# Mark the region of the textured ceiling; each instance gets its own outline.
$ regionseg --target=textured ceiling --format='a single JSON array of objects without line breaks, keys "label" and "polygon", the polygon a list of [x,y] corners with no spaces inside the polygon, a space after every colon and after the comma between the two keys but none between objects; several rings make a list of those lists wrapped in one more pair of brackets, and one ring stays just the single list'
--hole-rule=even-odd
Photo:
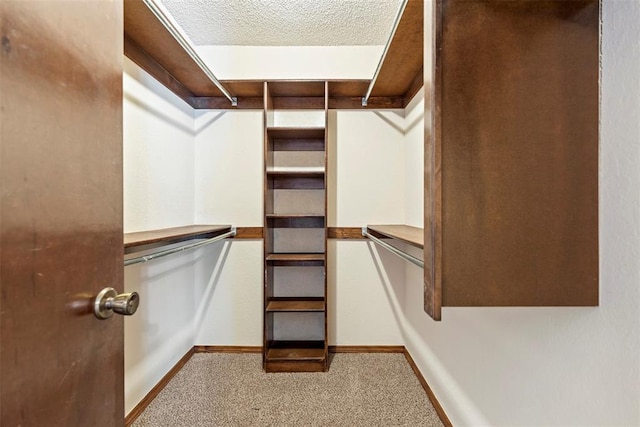
[{"label": "textured ceiling", "polygon": [[339,46],[384,45],[388,38],[401,0],[160,0],[195,45],[283,46]]}]

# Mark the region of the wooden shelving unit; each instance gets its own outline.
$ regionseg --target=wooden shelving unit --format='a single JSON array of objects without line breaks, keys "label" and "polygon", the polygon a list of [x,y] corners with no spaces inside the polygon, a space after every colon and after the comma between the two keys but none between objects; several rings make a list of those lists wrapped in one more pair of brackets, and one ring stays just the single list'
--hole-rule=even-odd
[{"label": "wooden shelving unit", "polygon": [[[210,82],[204,73],[182,48],[141,0],[125,0],[124,5],[124,54],[195,109],[258,109],[262,107],[263,91],[263,82],[254,80],[232,81],[222,81],[223,85],[238,99],[238,107],[233,107],[217,88]],[[356,109],[405,108],[423,85],[423,0],[409,0],[380,72],[367,106],[363,108],[361,100],[368,88],[369,80],[343,80],[329,81],[329,109]],[[312,81],[304,82],[270,81],[272,99],[276,108],[323,109],[325,101],[325,90]]]},{"label": "wooden shelving unit", "polygon": [[[276,93],[283,88],[265,83],[265,111],[264,222],[265,226],[264,239],[264,332],[263,367],[266,372],[303,372],[326,371],[328,367],[326,276],[327,207],[326,196],[327,135],[326,128],[328,101],[326,82],[305,82],[304,86],[324,93],[324,108],[316,113],[323,125],[278,126],[277,116],[297,113],[277,108],[272,95],[272,88]],[[287,84],[287,90],[296,95],[299,91],[294,82]]]}]

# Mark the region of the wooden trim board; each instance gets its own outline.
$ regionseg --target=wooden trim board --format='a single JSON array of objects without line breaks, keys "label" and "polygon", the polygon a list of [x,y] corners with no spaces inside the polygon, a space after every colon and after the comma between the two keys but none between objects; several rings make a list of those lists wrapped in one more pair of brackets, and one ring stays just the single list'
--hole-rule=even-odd
[{"label": "wooden trim board", "polygon": [[262,239],[264,236],[263,227],[236,227],[236,234],[233,239]]},{"label": "wooden trim board", "polygon": [[417,366],[414,361],[407,349],[403,346],[403,352],[406,359],[413,371],[426,393],[429,399],[437,413],[441,421],[445,427],[453,427],[453,425],[444,411],[437,398],[433,392]]},{"label": "wooden trim board", "polygon": [[334,353],[402,353],[406,350],[404,346],[329,346],[329,352]]},{"label": "wooden trim board", "polygon": [[165,387],[170,381],[183,367],[191,358],[195,352],[193,346],[162,378],[126,416],[124,422],[125,426],[128,427],[137,419],[148,406]]},{"label": "wooden trim board", "polygon": [[262,353],[262,346],[194,346],[194,352],[197,353]]},{"label": "wooden trim board", "polygon": [[362,229],[359,227],[328,227],[328,239],[352,239],[363,240],[367,238],[362,235]]}]

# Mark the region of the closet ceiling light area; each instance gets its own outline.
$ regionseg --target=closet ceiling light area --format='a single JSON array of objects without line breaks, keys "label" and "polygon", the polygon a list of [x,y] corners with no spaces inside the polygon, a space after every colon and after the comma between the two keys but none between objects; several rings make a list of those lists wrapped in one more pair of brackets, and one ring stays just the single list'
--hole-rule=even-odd
[{"label": "closet ceiling light area", "polygon": [[[228,100],[153,13],[146,3],[153,3],[161,9],[230,93],[239,100],[232,108],[247,109],[262,109],[263,82],[281,80],[280,75],[291,75],[293,80],[329,80],[329,108],[404,108],[423,85],[423,43],[424,23],[423,0],[389,0],[321,1],[302,0],[293,2],[271,1],[216,1],[124,0],[124,54],[195,109],[225,109],[230,107]],[[314,96],[305,93],[283,93],[283,97],[292,98]],[[297,57],[297,61],[281,61],[277,59],[289,54]],[[293,68],[284,70],[278,67],[285,62]],[[247,76],[248,69],[259,74]],[[367,94],[367,102],[361,102]]]}]

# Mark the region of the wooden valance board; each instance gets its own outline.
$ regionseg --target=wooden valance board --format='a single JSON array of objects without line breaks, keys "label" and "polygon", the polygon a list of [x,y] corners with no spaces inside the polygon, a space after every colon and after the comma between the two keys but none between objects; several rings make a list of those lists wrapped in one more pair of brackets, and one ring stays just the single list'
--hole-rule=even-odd
[{"label": "wooden valance board", "polygon": [[599,5],[597,0],[556,1],[437,0],[434,4],[435,45],[431,110],[427,101],[425,115],[433,120],[425,135],[425,311],[436,320],[441,319],[441,306],[598,306],[598,149]]}]

